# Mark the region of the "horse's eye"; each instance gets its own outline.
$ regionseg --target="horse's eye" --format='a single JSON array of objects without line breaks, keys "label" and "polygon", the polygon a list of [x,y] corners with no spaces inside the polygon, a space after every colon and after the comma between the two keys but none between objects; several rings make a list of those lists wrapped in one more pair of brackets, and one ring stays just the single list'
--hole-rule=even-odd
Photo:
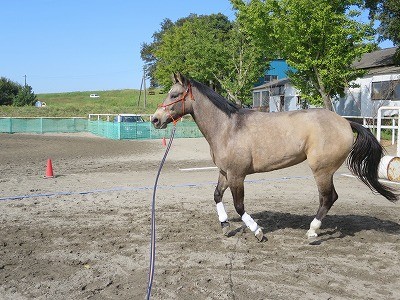
[{"label": "horse's eye", "polygon": [[172,93],[170,97],[172,98],[176,98],[180,95],[175,93],[173,95]]}]

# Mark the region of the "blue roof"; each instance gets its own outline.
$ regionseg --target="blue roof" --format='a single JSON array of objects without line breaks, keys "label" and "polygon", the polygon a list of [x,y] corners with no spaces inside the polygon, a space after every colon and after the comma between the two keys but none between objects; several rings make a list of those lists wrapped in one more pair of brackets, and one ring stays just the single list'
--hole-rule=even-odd
[{"label": "blue roof", "polygon": [[264,73],[267,75],[277,75],[279,80],[287,77],[287,71],[291,69],[288,65],[285,60],[281,59],[277,59],[270,62],[270,68]]},{"label": "blue roof", "polygon": [[[291,68],[286,62],[284,59],[274,59],[268,64],[270,64],[269,69],[264,72],[264,75],[276,75],[278,80],[288,77],[287,73],[289,70],[293,71],[296,69]],[[255,85],[256,87],[265,83],[264,78],[265,77],[261,77]]]}]

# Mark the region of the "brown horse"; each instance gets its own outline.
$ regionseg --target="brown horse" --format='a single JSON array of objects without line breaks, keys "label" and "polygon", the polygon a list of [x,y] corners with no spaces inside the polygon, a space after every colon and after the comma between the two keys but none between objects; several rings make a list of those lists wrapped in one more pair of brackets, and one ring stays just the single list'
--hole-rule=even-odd
[{"label": "brown horse", "polygon": [[[209,144],[213,161],[219,169],[219,178],[214,194],[219,219],[224,233],[228,234],[229,226],[228,218],[222,202],[224,191],[229,187],[232,193],[235,209],[245,223],[260,241],[264,238],[260,227],[244,209],[244,180],[247,174],[271,171],[291,166],[307,160],[312,171],[318,188],[320,204],[316,215],[307,233],[308,237],[316,237],[322,220],[338,197],[333,182],[333,175],[346,159],[350,170],[373,191],[377,192],[391,201],[397,201],[397,195],[389,188],[378,181],[378,167],[383,151],[382,147],[370,131],[357,123],[351,122],[332,112],[324,109],[315,109],[273,113],[258,112],[239,108],[203,84],[186,78],[179,74],[174,74],[174,83],[162,105],[154,113],[152,121],[155,128],[165,128],[168,124],[187,114],[191,115]],[[353,130],[358,134],[354,142]]]}]

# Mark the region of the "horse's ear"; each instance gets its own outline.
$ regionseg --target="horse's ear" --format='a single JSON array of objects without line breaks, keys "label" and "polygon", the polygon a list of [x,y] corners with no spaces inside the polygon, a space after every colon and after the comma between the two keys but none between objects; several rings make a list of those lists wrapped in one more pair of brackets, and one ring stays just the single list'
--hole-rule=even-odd
[{"label": "horse's ear", "polygon": [[188,79],[181,74],[182,73],[176,72],[178,73],[173,73],[172,79],[174,84],[178,83],[182,85],[184,87],[186,87],[188,83]]},{"label": "horse's ear", "polygon": [[186,87],[188,82],[188,79],[182,75],[182,74],[178,72],[176,75],[177,82],[178,82],[184,87]]},{"label": "horse's ear", "polygon": [[172,78],[173,84],[176,84],[178,82],[177,75],[175,72],[172,74],[171,80]]}]

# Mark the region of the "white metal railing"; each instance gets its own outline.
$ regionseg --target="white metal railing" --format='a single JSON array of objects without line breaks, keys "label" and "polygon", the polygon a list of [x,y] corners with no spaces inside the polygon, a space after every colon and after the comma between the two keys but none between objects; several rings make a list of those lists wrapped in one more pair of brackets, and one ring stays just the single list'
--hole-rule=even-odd
[{"label": "white metal railing", "polygon": [[[398,129],[397,130],[397,143],[396,156],[400,156],[400,133],[399,135],[400,129],[400,118],[399,120],[400,114],[400,107],[388,106],[383,106],[378,109],[377,120],[377,139],[380,143],[381,137],[381,129],[386,128],[392,128],[392,144],[394,144],[394,130]],[[397,115],[393,120],[397,119],[397,125],[396,127],[395,122],[391,124],[393,124],[393,126],[382,126],[382,111],[384,111],[385,110],[393,110],[397,111]]]},{"label": "white metal railing", "polygon": [[[383,129],[391,129],[391,142],[392,146],[395,142],[396,130],[398,130],[398,118],[396,117],[381,117],[381,120],[391,120],[392,125],[381,125],[380,128]],[[362,119],[362,123],[364,127],[371,129],[376,129],[377,127],[376,122],[376,118],[372,117],[354,116],[343,116],[344,118],[349,119]]]}]

